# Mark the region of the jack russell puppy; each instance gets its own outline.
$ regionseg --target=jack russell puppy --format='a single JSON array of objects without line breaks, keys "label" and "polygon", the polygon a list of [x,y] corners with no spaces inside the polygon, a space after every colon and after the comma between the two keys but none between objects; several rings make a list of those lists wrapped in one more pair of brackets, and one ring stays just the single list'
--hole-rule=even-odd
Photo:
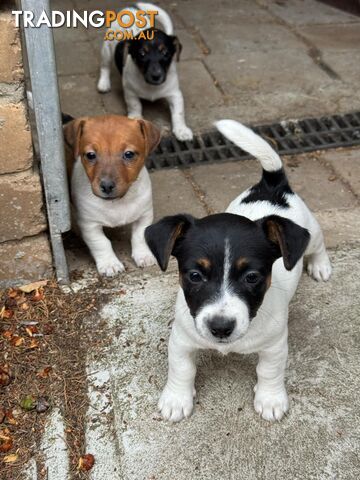
[{"label": "jack russell puppy", "polygon": [[196,371],[195,354],[198,349],[213,349],[225,354],[232,352],[245,353],[257,352],[259,356],[253,408],[265,419],[271,421],[280,420],[288,410],[289,404],[284,379],[288,350],[288,305],[295,292],[302,272],[304,255],[309,255],[307,269],[314,279],[327,281],[331,274],[331,266],[319,224],[300,197],[291,190],[279,156],[266,142],[252,131],[236,121],[222,120],[216,124],[219,131],[238,146],[259,159],[263,169],[262,178],[259,183],[245,191],[230,204],[226,212],[199,219],[183,214],[167,217],[146,229],[145,237],[162,270],[166,270],[170,255],[177,257],[181,286],[177,296],[175,319],[169,341],[169,363],[168,380],[159,402],[159,408],[164,418],[173,422],[189,417],[193,410],[194,382]]},{"label": "jack russell puppy", "polygon": [[149,175],[145,166],[145,159],[156,147],[160,140],[160,131],[151,123],[141,119],[136,120],[116,115],[106,115],[95,117],[84,117],[76,119],[63,115],[65,145],[68,174],[71,185],[71,194],[76,223],[96,263],[99,274],[110,277],[125,270],[124,266],[114,253],[110,240],[104,234],[103,227],[117,227],[132,223],[132,257],[138,267],[150,266],[156,262],[144,239],[144,229],[153,222],[152,190]]},{"label": "jack russell puppy", "polygon": [[[150,24],[147,16],[147,24],[144,28],[132,27],[135,36],[134,40],[116,41],[104,40],[101,52],[101,62],[100,75],[97,87],[99,92],[104,93],[111,91],[110,69],[113,58],[122,79],[124,96],[127,107],[127,115],[132,118],[142,118],[142,108],[141,99],[152,101],[164,98],[168,101],[170,108],[173,133],[179,141],[192,140],[193,136],[192,132],[186,125],[185,120],[183,96],[179,86],[176,64],[179,60],[182,47],[177,37],[173,35],[173,24],[168,14],[162,9],[150,3],[139,2],[134,6],[126,8],[135,15],[137,11],[158,11],[157,19],[163,27],[164,31],[157,29],[149,29]],[[108,31],[126,31],[115,20]],[[151,34],[149,39],[139,37],[144,30]],[[122,21],[126,22],[127,17],[125,14]]]}]

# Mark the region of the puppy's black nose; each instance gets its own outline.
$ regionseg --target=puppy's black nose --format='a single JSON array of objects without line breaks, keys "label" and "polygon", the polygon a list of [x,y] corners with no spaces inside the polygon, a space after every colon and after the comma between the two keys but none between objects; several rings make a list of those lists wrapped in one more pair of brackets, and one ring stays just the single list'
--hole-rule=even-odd
[{"label": "puppy's black nose", "polygon": [[115,182],[111,180],[101,180],[100,185],[99,184],[101,192],[106,194],[108,195],[112,193],[115,187]]},{"label": "puppy's black nose", "polygon": [[209,329],[213,336],[220,338],[226,338],[230,336],[233,331],[235,327],[235,320],[230,318],[225,318],[220,316],[216,316],[211,319],[208,323]]}]

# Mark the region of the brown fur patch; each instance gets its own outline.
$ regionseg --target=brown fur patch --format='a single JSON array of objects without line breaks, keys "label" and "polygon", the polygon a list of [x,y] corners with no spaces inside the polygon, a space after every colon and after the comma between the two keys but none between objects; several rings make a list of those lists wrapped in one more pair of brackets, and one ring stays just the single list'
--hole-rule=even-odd
[{"label": "brown fur patch", "polygon": [[269,289],[271,285],[271,283],[272,277],[270,272],[270,276],[269,274],[266,278],[266,288]]},{"label": "brown fur patch", "polygon": [[197,263],[205,269],[208,270],[210,270],[211,266],[211,261],[207,258],[201,258],[197,260]]},{"label": "brown fur patch", "polygon": [[248,261],[246,257],[239,257],[236,261],[235,263],[237,268],[240,270],[244,268],[248,265]]}]

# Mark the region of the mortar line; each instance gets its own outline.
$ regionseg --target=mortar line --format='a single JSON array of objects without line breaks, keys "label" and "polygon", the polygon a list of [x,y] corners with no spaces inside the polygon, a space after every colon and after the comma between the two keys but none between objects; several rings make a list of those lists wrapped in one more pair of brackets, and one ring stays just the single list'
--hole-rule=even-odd
[{"label": "mortar line", "polygon": [[355,191],[348,180],[343,177],[334,167],[331,163],[326,160],[325,155],[322,155],[318,157],[315,157],[318,162],[322,166],[330,173],[340,180],[341,184],[349,190],[351,194],[355,197],[358,206],[359,204],[360,197]]},{"label": "mortar line", "polygon": [[199,202],[205,210],[208,216],[209,215],[214,214],[215,210],[209,205],[208,204],[205,199],[206,198],[206,194],[205,192],[195,180],[192,174],[189,169],[180,169],[180,171],[189,183],[193,190],[195,195]]},{"label": "mortar line", "polygon": [[297,31],[296,27],[291,25],[271,11],[268,6],[261,3],[262,2],[257,2],[260,8],[265,10],[273,17],[276,22],[284,27],[293,34],[308,48],[307,53],[314,63],[317,66],[332,79],[343,81],[342,77],[325,62],[322,58],[322,52],[309,40]]}]

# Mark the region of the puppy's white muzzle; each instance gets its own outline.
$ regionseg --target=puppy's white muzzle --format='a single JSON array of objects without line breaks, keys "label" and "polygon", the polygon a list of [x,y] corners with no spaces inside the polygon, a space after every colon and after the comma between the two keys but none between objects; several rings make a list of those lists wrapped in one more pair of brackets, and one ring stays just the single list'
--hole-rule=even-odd
[{"label": "puppy's white muzzle", "polygon": [[205,339],[214,343],[231,343],[244,336],[248,329],[250,322],[249,312],[247,304],[237,296],[226,292],[221,298],[204,306],[195,317],[195,327],[198,333]]}]

